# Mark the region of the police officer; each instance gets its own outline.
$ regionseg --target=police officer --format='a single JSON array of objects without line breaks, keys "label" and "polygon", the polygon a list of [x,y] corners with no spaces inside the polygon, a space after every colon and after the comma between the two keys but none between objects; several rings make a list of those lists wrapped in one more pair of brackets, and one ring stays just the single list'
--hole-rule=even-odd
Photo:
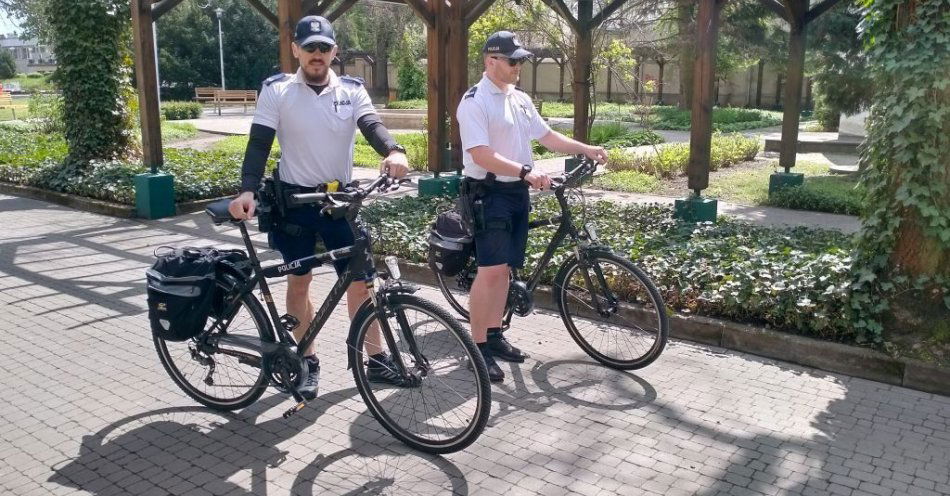
[{"label": "police officer", "polygon": [[[383,157],[381,168],[397,178],[408,173],[408,163],[404,148],[397,144],[383,125],[360,79],[336,75],[330,67],[338,49],[331,24],[324,17],[308,16],[301,19],[296,26],[292,51],[300,66],[295,74],[277,74],[264,81],[251,129],[242,169],[241,194],[230,203],[230,214],[246,220],[254,215],[254,194],[260,183],[275,135],[281,147],[279,174],[284,188],[310,192],[326,189],[328,184],[347,184],[351,178],[355,134],[357,127],[377,152]],[[309,205],[287,210],[282,222],[295,228],[272,231],[270,240],[286,262],[315,254],[317,235],[329,250],[353,245],[354,239],[345,219],[335,220],[319,215],[319,206]],[[287,309],[301,323],[293,330],[298,341],[308,328],[315,313],[308,290],[313,276],[307,271],[288,276]],[[366,352],[371,356],[368,374],[371,381],[401,385],[399,376],[393,372],[390,358],[382,351],[377,330],[366,338]],[[309,374],[297,390],[305,397],[312,400],[316,395],[319,376],[319,363],[313,344],[307,351]],[[347,292],[347,302],[350,318],[368,297],[365,281],[352,283]],[[348,259],[334,263],[338,276],[346,269]],[[373,274],[366,274],[367,281]]]},{"label": "police officer", "polygon": [[533,170],[532,140],[537,140],[548,149],[566,154],[582,154],[601,163],[606,162],[606,151],[602,148],[584,144],[550,129],[538,113],[530,97],[515,86],[519,79],[522,65],[533,54],[523,48],[515,35],[507,31],[498,31],[488,38],[483,50],[485,71],[481,80],[466,92],[457,109],[463,152],[465,188],[470,191],[482,191],[475,213],[475,241],[478,269],[470,294],[470,313],[473,338],[484,356],[491,381],[496,382],[504,381],[504,374],[494,359],[523,363],[527,355],[507,341],[500,330],[508,289],[510,268],[522,268],[524,264],[528,229],[529,196],[528,185],[539,190],[549,188],[552,182],[547,175]]}]

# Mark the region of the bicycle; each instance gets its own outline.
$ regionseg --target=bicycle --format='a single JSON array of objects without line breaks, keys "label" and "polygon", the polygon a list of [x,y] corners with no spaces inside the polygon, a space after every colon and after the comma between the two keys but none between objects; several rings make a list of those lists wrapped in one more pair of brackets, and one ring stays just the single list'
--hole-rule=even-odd
[{"label": "bicycle", "polygon": [[[216,410],[236,410],[256,402],[270,384],[293,396],[297,403],[283,414],[286,419],[308,404],[295,388],[306,374],[303,352],[313,343],[352,281],[374,268],[370,242],[357,215],[364,199],[375,190],[385,191],[399,186],[385,173],[364,188],[352,187],[340,192],[295,194],[288,200],[296,204],[321,203],[321,214],[345,218],[354,236],[354,245],[292,261],[262,267],[243,220],[233,218],[227,211],[229,200],[214,202],[205,210],[217,226],[229,222],[239,227],[251,267],[247,272],[228,266],[216,283],[225,296],[220,318],[210,317],[207,328],[190,340],[176,343],[154,336],[154,343],[164,368],[183,391],[198,402]],[[375,290],[372,281],[367,282],[370,297],[355,313],[346,342],[348,363],[360,395],[373,415],[391,435],[413,448],[432,453],[456,452],[473,443],[485,428],[490,410],[490,385],[484,360],[467,332],[450,313],[413,294],[417,289],[401,282],[396,257],[386,257],[387,271],[380,271],[381,286]],[[299,269],[307,269],[348,257],[348,267],[335,283],[298,344],[290,332],[300,323],[290,314],[279,316],[266,279],[283,276]],[[397,372],[409,386],[402,388],[369,382],[364,364],[364,343],[371,328],[378,327]],[[253,293],[258,288],[267,311]]]},{"label": "bicycle", "polygon": [[[609,367],[622,370],[632,370],[647,366],[659,357],[668,341],[669,324],[662,296],[649,276],[631,261],[599,242],[593,225],[585,224],[579,229],[575,226],[566,194],[569,189],[576,188],[596,171],[596,163],[585,158],[572,171],[552,178],[552,190],[561,210],[558,216],[529,222],[529,229],[557,225],[558,227],[533,272],[527,280],[520,279],[518,270],[512,268],[509,290],[502,325],[503,330],[509,328],[513,315],[524,317],[533,312],[533,293],[538,287],[543,273],[558,248],[569,237],[574,247],[574,253],[561,264],[553,281],[552,294],[559,313],[572,338],[589,356]],[[460,272],[452,277],[443,276],[431,260],[429,265],[434,274],[439,288],[450,306],[468,321],[468,295],[477,272],[476,257],[472,256],[465,264]]]}]

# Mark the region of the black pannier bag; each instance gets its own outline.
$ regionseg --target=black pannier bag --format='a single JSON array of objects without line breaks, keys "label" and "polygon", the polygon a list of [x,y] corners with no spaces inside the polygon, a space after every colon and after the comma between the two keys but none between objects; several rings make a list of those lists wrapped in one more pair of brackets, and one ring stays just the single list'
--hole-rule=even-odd
[{"label": "black pannier bag", "polygon": [[157,261],[146,271],[147,285],[148,314],[153,333],[165,340],[174,341],[185,341],[197,335],[204,329],[212,309],[216,288],[217,265],[225,253],[212,248],[194,248],[190,247],[175,249],[164,247],[156,250]]},{"label": "black pannier bag", "polygon": [[473,247],[473,238],[461,214],[456,210],[449,210],[439,215],[432,227],[428,241],[429,245],[428,256],[429,263],[443,275],[449,277],[457,275],[462,269],[472,255]]}]

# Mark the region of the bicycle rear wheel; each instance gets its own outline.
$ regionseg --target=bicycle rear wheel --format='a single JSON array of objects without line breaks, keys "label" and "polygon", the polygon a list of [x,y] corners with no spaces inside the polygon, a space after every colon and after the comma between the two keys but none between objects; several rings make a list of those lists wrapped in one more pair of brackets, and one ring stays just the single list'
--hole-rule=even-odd
[{"label": "bicycle rear wheel", "polygon": [[[255,402],[266,390],[269,381],[264,373],[260,354],[243,349],[223,349],[219,352],[210,354],[201,351],[195,339],[180,342],[168,341],[153,335],[153,341],[161,363],[174,382],[189,396],[198,402],[215,410],[229,411],[243,408]],[[271,327],[261,303],[249,292],[242,297],[233,319],[224,331],[215,331],[234,336],[246,336],[262,340],[272,339]],[[216,318],[209,317],[206,330],[216,323]]]},{"label": "bicycle rear wheel", "polygon": [[470,290],[475,278],[477,271],[477,263],[474,256],[467,261],[462,270],[456,276],[444,276],[435,266],[430,263],[430,268],[435,276],[437,284],[440,290],[452,309],[461,316],[464,320],[469,320],[469,302]]},{"label": "bicycle rear wheel", "polygon": [[[387,350],[392,355],[399,354],[408,370],[420,380],[416,385],[403,388],[369,381],[364,346],[368,332],[379,324],[376,309],[369,303],[364,304],[354,318],[348,341],[349,357],[358,390],[374,417],[395,437],[409,446],[422,451],[441,454],[459,451],[474,442],[484,429],[490,413],[490,385],[485,362],[471,338],[454,317],[432,303],[411,295],[395,294],[389,296],[386,311],[396,348]],[[384,338],[381,345],[386,349],[387,345]]]},{"label": "bicycle rear wheel", "polygon": [[630,261],[607,251],[594,251],[587,254],[587,262],[582,266],[575,256],[565,262],[555,280],[555,299],[563,321],[573,339],[589,356],[610,367],[625,370],[639,369],[648,365],[658,358],[665,346],[668,338],[669,328],[665,305],[659,292],[648,276]]}]

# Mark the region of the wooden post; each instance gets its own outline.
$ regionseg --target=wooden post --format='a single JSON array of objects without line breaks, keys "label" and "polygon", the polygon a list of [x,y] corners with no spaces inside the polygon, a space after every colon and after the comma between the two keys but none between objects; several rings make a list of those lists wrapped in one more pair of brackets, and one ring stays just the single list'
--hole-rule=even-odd
[{"label": "wooden post", "polygon": [[559,71],[559,101],[564,101],[564,89],[565,69],[566,61],[563,57],[558,59]]},{"label": "wooden post", "polygon": [[[606,101],[610,102],[612,97],[612,73],[609,67],[606,68],[607,76],[607,90]],[[594,90],[596,93],[596,86]]]},{"label": "wooden post", "polygon": [[577,45],[575,51],[575,58],[573,84],[574,112],[574,139],[586,143],[588,140],[590,100],[590,89],[592,66],[592,57],[593,45],[591,20],[593,8],[593,0],[579,0],[577,6],[577,19],[579,27],[577,31]]},{"label": "wooden post", "polygon": [[456,116],[456,112],[459,104],[468,87],[467,59],[468,53],[469,31],[465,16],[465,3],[458,1],[454,1],[448,6],[442,6],[444,14],[437,22],[445,21],[445,35],[447,42],[444,59],[447,72],[447,101],[445,107],[451,122],[450,130],[447,139],[451,147],[451,163],[443,163],[440,170],[445,171],[461,167],[462,157],[462,149],[459,126]]},{"label": "wooden post", "polygon": [[428,101],[427,117],[428,135],[428,166],[430,171],[438,173],[442,171],[442,154],[446,141],[446,131],[444,123],[447,106],[447,86],[445,74],[445,54],[443,50],[445,39],[445,22],[443,14],[444,1],[439,0],[433,0],[426,3],[434,19],[434,25],[427,30],[427,79]]},{"label": "wooden post", "polygon": [[688,169],[688,186],[698,197],[708,185],[711,148],[713,95],[715,60],[715,50],[718,32],[720,13],[725,0],[700,0],[696,32],[696,57],[694,67],[692,102],[692,121],[690,139],[690,153]]},{"label": "wooden post", "polygon": [[151,2],[147,0],[132,0],[133,41],[142,139],[143,160],[145,164],[150,167],[152,174],[156,174],[159,168],[163,166],[163,158],[158,100],[159,98],[156,77],[156,63],[152,25]]},{"label": "wooden post", "polygon": [[764,71],[764,65],[765,65],[763,60],[759,60],[758,65],[758,75],[757,80],[756,91],[755,104],[756,108],[761,108],[761,103],[762,91]]},{"label": "wooden post", "polygon": [[787,0],[799,3],[798,8],[793,10],[795,14],[791,27],[789,46],[788,64],[785,84],[784,113],[783,118],[779,165],[788,173],[795,164],[800,117],[805,56],[806,30],[804,19],[805,11],[808,5],[807,0]]},{"label": "wooden post", "polygon": [[291,45],[293,41],[296,24],[301,17],[302,5],[300,0],[277,0],[279,25],[278,29],[279,57],[279,63],[280,71],[286,73],[292,73],[296,71],[298,66],[298,62],[293,56]]},{"label": "wooden post", "polygon": [[532,86],[531,95],[532,99],[537,99],[537,80],[538,66],[541,61],[537,58],[532,59]]},{"label": "wooden post", "polygon": [[664,91],[664,69],[666,61],[662,58],[657,59],[658,69],[658,96],[657,105],[663,105],[664,103],[663,97]]}]

